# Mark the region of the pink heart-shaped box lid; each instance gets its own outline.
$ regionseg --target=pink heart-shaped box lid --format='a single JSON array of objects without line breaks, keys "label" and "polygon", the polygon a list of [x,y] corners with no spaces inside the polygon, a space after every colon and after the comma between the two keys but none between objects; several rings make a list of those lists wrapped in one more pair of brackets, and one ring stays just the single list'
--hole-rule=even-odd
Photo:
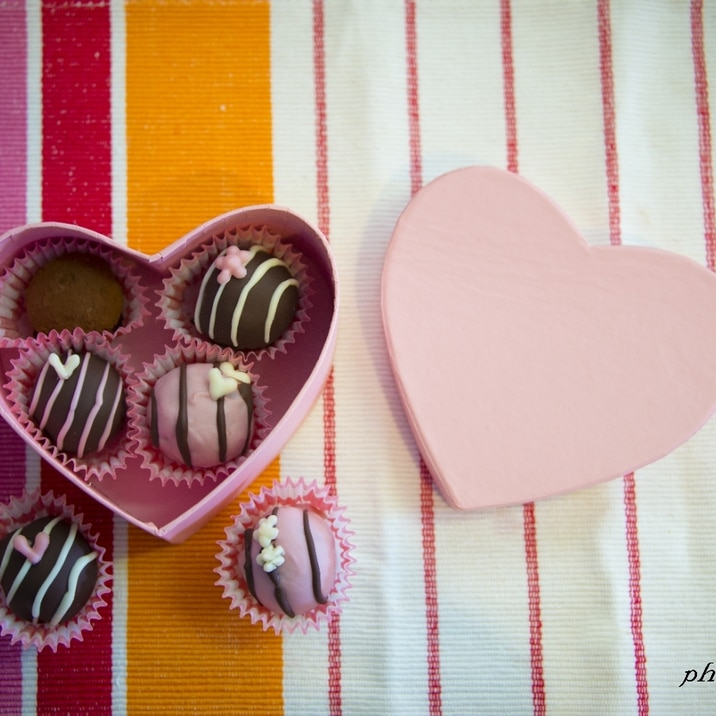
[{"label": "pink heart-shaped box lid", "polygon": [[390,357],[399,390],[422,457],[446,500],[456,508],[469,509],[521,503],[581,488],[623,475],[663,457],[693,435],[716,409],[716,275],[688,258],[657,249],[626,246],[590,246],[554,201],[520,176],[490,167],[469,167],[439,177],[415,195],[397,222],[385,261],[382,290],[383,321]]},{"label": "pink heart-shaped box lid", "polygon": [[[264,351],[251,356],[252,371],[259,375],[268,407],[265,434],[258,445],[235,470],[216,482],[206,481],[202,484],[164,484],[158,479],[150,479],[139,458],[131,459],[111,477],[86,481],[55,459],[24,430],[8,404],[6,387],[0,394],[0,414],[38,453],[68,479],[126,520],[167,541],[177,543],[189,537],[254,480],[278,454],[314,404],[329,374],[336,341],[338,301],[338,287],[335,267],[329,245],[321,232],[290,210],[276,205],[263,205],[238,209],[218,217],[198,227],[154,256],[150,257],[116,243],[104,236],[78,226],[47,222],[15,228],[0,237],[0,266],[9,266],[26,247],[57,237],[83,240],[112,250],[130,263],[150,299],[146,307],[149,313],[136,329],[116,332],[111,345],[129,357],[129,366],[137,371],[171,346],[173,334],[165,325],[154,300],[170,270],[216,235],[238,228],[261,226],[278,236],[298,253],[311,279],[310,316],[285,351]],[[19,349],[7,345],[0,349],[0,363],[6,375]]]}]

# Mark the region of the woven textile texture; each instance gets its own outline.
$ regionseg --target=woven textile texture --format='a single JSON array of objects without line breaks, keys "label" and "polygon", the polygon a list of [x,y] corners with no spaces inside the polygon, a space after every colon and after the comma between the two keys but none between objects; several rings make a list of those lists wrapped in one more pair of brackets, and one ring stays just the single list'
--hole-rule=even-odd
[{"label": "woven textile texture", "polygon": [[58,652],[26,650],[0,638],[0,714],[406,714],[639,714],[716,714],[716,424],[713,420],[671,455],[633,474],[579,492],[518,506],[462,514],[449,507],[423,468],[395,387],[381,326],[379,280],[394,223],[413,194],[428,181],[453,168],[482,163],[519,173],[557,200],[590,243],[642,245],[668,249],[716,270],[713,132],[716,72],[716,3],[693,0],[273,0],[0,0],[0,232],[37,220],[77,223],[150,256],[214,216],[238,207],[272,202],[290,207],[325,232],[336,259],[342,297],[337,352],[326,388],[298,431],[253,487],[300,475],[334,487],[355,531],[356,575],[344,613],[321,632],[275,636],[238,618],[214,584],[217,544],[243,496],[182,545],[167,545],[112,515],[44,464],[4,422],[0,427],[0,501],[34,487],[64,495],[98,531],[114,566],[113,589],[102,619],[84,640]]}]

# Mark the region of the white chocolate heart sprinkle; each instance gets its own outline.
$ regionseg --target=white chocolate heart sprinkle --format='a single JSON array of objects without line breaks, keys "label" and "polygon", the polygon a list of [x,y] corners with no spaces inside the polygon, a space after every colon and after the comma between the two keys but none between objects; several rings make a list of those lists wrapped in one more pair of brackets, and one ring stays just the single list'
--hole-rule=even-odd
[{"label": "white chocolate heart sprinkle", "polygon": [[49,358],[48,361],[55,370],[58,377],[62,380],[67,380],[74,372],[81,362],[80,356],[76,354],[70,354],[67,359],[63,364],[59,355],[52,353]]},{"label": "white chocolate heart sprinkle", "polygon": [[225,377],[217,367],[212,367],[209,372],[209,391],[210,397],[214,400],[218,400],[238,390],[238,382],[231,377]]}]

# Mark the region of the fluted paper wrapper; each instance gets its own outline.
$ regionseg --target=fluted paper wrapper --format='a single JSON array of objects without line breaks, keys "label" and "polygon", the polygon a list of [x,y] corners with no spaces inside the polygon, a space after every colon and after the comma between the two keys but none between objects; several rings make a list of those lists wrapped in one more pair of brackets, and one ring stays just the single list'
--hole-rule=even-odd
[{"label": "fluted paper wrapper", "polygon": [[[339,506],[336,497],[326,488],[313,481],[308,482],[301,478],[294,480],[289,478],[284,482],[275,481],[270,488],[263,487],[257,494],[252,494],[247,502],[241,505],[241,512],[232,518],[233,524],[225,529],[226,538],[218,542],[221,551],[216,555],[220,565],[213,570],[220,576],[215,584],[223,588],[223,597],[230,600],[229,609],[238,609],[242,617],[247,617],[255,624],[261,624],[265,631],[273,629],[275,633],[300,631],[306,633],[310,630],[318,630],[342,612],[344,604],[348,601],[347,592],[351,586],[350,578],[354,575],[351,537],[355,534],[349,529],[350,521],[344,514],[345,508]],[[305,614],[290,617],[272,612],[257,601],[251,594],[240,566],[243,547],[243,535],[246,530],[255,526],[261,518],[270,514],[274,507],[283,505],[306,505],[313,509],[327,521],[335,536],[337,573],[335,584],[328,597],[327,603],[319,606]]]},{"label": "fluted paper wrapper", "polygon": [[[237,469],[259,445],[269,432],[268,421],[269,409],[260,378],[252,369],[252,364],[239,360],[230,349],[222,349],[217,346],[197,343],[170,347],[150,364],[145,364],[143,372],[135,376],[128,401],[128,417],[130,425],[130,440],[136,453],[141,456],[144,467],[150,471],[150,479],[159,479],[164,484],[197,483],[202,484],[206,481],[217,481]],[[192,467],[173,461],[152,444],[148,410],[153,388],[159,378],[183,363],[211,363],[218,364],[227,360],[238,369],[247,373],[251,379],[253,406],[253,426],[250,441],[243,454],[217,466],[205,468]]]},{"label": "fluted paper wrapper", "polygon": [[111,564],[105,557],[106,551],[98,542],[98,535],[92,532],[92,525],[84,521],[82,514],[76,512],[73,506],[67,504],[65,496],[55,496],[53,492],[42,494],[37,491],[30,493],[26,492],[21,496],[12,498],[10,503],[0,503],[0,538],[20,527],[45,516],[61,516],[77,523],[81,534],[97,554],[98,577],[93,594],[79,613],[70,621],[54,627],[46,624],[34,624],[18,618],[5,606],[4,597],[0,591],[0,635],[11,637],[11,644],[20,643],[24,649],[33,647],[40,651],[46,648],[56,652],[60,646],[70,647],[72,640],[82,641],[93,628],[93,623],[101,618],[101,610],[107,606],[105,596],[110,590]]},{"label": "fluted paper wrapper", "polygon": [[203,342],[211,344],[211,339],[199,333],[194,324],[194,313],[203,277],[219,254],[230,246],[237,246],[242,249],[247,249],[256,244],[261,245],[287,264],[294,278],[298,281],[299,295],[298,309],[291,325],[275,343],[265,348],[248,350],[229,349],[244,355],[248,361],[267,354],[272,357],[277,351],[286,352],[298,334],[304,332],[304,326],[310,318],[311,300],[311,279],[300,254],[291,245],[269,230],[260,226],[225,231],[214,236],[188,258],[182,260],[179,265],[170,270],[170,276],[166,278],[157,304],[168,328],[174,332],[175,340],[186,342]]},{"label": "fluted paper wrapper", "polygon": [[37,242],[17,256],[0,275],[0,347],[23,346],[25,339],[33,336],[34,332],[26,315],[24,295],[31,279],[40,268],[54,259],[73,252],[96,255],[108,262],[123,291],[124,301],[121,325],[112,331],[104,331],[100,334],[108,338],[123,335],[142,325],[149,312],[147,306],[148,299],[140,279],[131,262],[122,254],[108,246],[101,246],[83,239],[70,237],[58,237]]},{"label": "fluted paper wrapper", "polygon": [[59,450],[54,444],[35,424],[29,413],[29,408],[34,386],[40,372],[52,353],[66,354],[69,350],[75,353],[92,353],[104,359],[118,371],[124,383],[125,401],[132,381],[128,366],[128,358],[117,349],[112,347],[99,332],[86,334],[77,328],[74,332],[63,331],[59,333],[53,331],[25,341],[18,357],[12,360],[5,387],[9,407],[23,429],[54,459],[86,481],[95,478],[100,480],[108,476],[114,477],[117,470],[124,467],[129,456],[128,423],[126,418],[115,435],[110,438],[102,450],[80,458]]}]

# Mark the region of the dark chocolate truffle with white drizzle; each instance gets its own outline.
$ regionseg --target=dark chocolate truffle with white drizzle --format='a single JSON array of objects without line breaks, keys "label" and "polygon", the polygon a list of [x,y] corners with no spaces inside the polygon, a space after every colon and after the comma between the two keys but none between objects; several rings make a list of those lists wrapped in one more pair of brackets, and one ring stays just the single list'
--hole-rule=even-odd
[{"label": "dark chocolate truffle with white drizzle", "polygon": [[124,386],[119,372],[106,360],[90,352],[79,354],[69,352],[64,360],[56,353],[51,354],[41,370],[34,387],[28,412],[38,428],[49,438],[59,450],[82,458],[89,454],[102,450],[121,425],[125,414]]},{"label": "dark chocolate truffle with white drizzle", "polygon": [[265,348],[277,341],[291,325],[297,311],[299,298],[298,283],[285,262],[260,245],[254,245],[247,251],[231,245],[222,252],[211,265],[204,276],[195,308],[194,322],[198,331],[220,345],[241,350],[249,350]]},{"label": "dark chocolate truffle with white drizzle", "polygon": [[94,591],[98,576],[97,554],[81,534],[77,523],[61,516],[45,516],[37,519],[28,524],[9,533],[0,542],[0,591],[7,607],[16,617],[35,624],[60,625],[70,620],[80,612]]}]

